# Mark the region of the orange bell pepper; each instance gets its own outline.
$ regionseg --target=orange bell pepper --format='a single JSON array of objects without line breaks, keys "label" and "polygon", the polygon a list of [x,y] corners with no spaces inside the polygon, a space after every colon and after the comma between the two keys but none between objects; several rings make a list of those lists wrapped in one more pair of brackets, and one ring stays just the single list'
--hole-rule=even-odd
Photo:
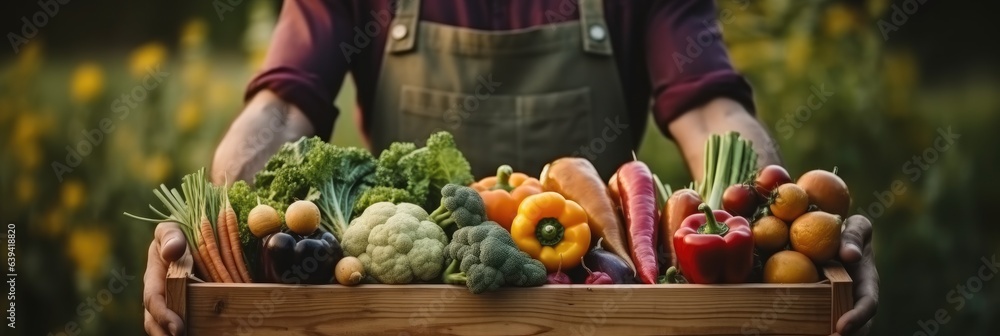
[{"label": "orange bell pepper", "polygon": [[506,164],[498,168],[496,176],[487,177],[471,185],[473,189],[477,190],[485,202],[487,218],[492,221],[496,222],[509,231],[513,220],[517,214],[518,207],[525,198],[543,192],[539,180],[522,173],[514,173],[511,167]]},{"label": "orange bell pepper", "polygon": [[555,192],[544,192],[527,197],[518,208],[518,213],[512,224],[511,235],[518,248],[544,264],[548,272],[555,272],[561,267],[565,269],[570,269],[580,264],[582,258],[589,249],[591,238],[590,228],[587,222],[588,218],[584,209],[574,201],[565,199],[562,195]]}]

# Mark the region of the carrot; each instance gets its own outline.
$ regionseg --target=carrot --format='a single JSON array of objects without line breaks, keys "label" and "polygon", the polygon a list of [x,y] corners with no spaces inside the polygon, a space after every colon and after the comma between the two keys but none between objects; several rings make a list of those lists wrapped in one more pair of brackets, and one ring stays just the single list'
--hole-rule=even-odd
[{"label": "carrot", "polygon": [[204,214],[201,221],[201,226],[202,240],[204,243],[212,265],[221,278],[218,279],[225,283],[233,283],[233,280],[226,269],[219,252],[214,233],[209,220]]},{"label": "carrot", "polygon": [[220,208],[220,209],[217,221],[217,228],[219,246],[219,250],[226,270],[233,281],[239,283],[243,282],[238,271],[234,258],[230,244],[229,233],[226,214],[224,209]]},{"label": "carrot", "polygon": [[210,257],[205,244],[204,241],[200,241],[198,248],[200,257],[208,272],[207,274],[210,282],[220,282],[221,278]]},{"label": "carrot", "polygon": [[248,271],[239,237],[237,216],[230,203],[226,200],[224,209],[226,213],[227,228],[231,247],[238,273],[244,283],[251,283],[253,280]]},{"label": "carrot", "polygon": [[208,270],[204,261],[201,257],[201,251],[196,248],[194,249],[189,249],[189,252],[192,256],[193,263],[195,267],[197,275],[202,279],[209,282],[213,282],[214,280],[211,276],[211,274]]},{"label": "carrot", "polygon": [[591,162],[585,158],[567,157],[558,159],[548,165],[543,169],[540,179],[544,191],[556,191],[569,200],[573,200],[586,210],[588,217],[588,224],[594,239],[603,238],[603,248],[617,255],[628,264],[630,270],[636,270],[627,248],[626,232],[618,212],[610,195],[607,186]]},{"label": "carrot", "polygon": [[629,237],[630,253],[636,268],[639,279],[648,284],[657,284],[658,273],[656,248],[658,212],[653,176],[647,165],[640,161],[632,161],[622,165],[616,173],[621,206],[626,222]]}]

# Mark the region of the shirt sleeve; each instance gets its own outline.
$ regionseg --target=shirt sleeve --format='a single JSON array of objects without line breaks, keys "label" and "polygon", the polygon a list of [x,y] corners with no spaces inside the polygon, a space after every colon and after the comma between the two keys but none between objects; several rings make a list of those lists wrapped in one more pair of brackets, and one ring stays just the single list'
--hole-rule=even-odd
[{"label": "shirt sleeve", "polygon": [[744,77],[737,73],[731,66],[720,30],[714,0],[662,0],[653,1],[645,39],[646,58],[648,63],[652,87],[654,119],[663,134],[671,136],[667,125],[684,113],[718,97],[728,97],[742,104],[751,114],[755,113],[751,87]]},{"label": "shirt sleeve", "polygon": [[338,111],[333,103],[335,96],[339,90],[349,66],[349,60],[338,48],[341,42],[348,41],[353,21],[349,1],[337,0],[286,0],[283,4],[262,69],[249,83],[244,99],[248,101],[259,91],[266,89],[302,110],[313,125],[317,135],[325,139],[330,138]]}]

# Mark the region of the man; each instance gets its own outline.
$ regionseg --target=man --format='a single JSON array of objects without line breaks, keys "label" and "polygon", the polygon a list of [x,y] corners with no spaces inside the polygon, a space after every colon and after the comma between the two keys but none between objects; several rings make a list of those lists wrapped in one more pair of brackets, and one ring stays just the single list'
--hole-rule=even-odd
[{"label": "man", "polygon": [[[766,131],[754,117],[750,86],[730,66],[717,25],[713,1],[701,0],[602,1],[598,0],[475,0],[331,1],[287,0],[284,4],[263,71],[249,84],[246,107],[227,132],[217,149],[211,175],[218,184],[227,176],[250,180],[282,143],[310,135],[329,136],[338,111],[330,104],[349,70],[357,86],[361,130],[374,154],[396,141],[417,141],[440,129],[451,131],[478,178],[492,173],[499,164],[511,164],[516,170],[534,172],[555,158],[571,155],[589,158],[606,178],[638,147],[652,96],[654,120],[662,132],[676,141],[695,179],[701,179],[704,143],[710,134],[735,130],[753,141],[762,165],[781,162]],[[877,308],[878,277],[870,244],[871,224],[863,216],[848,217],[840,255],[855,282],[855,307],[837,322],[840,333],[865,332]],[[184,254],[184,238],[174,223],[160,224],[150,247],[145,283],[145,329],[153,335],[182,332],[182,321],[165,307],[163,286],[166,264]]]}]

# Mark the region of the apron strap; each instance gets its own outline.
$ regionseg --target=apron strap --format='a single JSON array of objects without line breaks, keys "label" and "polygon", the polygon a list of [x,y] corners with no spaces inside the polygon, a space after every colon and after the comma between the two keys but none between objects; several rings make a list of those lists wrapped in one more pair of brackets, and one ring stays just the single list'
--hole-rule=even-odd
[{"label": "apron strap", "polygon": [[588,53],[603,55],[612,55],[612,49],[608,27],[605,21],[603,4],[603,0],[579,0],[580,22],[581,26],[584,51]]},{"label": "apron strap", "polygon": [[397,5],[395,17],[390,25],[389,37],[387,40],[386,50],[393,53],[400,53],[410,51],[414,49],[416,40],[420,8],[420,0],[392,0],[389,2],[396,1]]}]

